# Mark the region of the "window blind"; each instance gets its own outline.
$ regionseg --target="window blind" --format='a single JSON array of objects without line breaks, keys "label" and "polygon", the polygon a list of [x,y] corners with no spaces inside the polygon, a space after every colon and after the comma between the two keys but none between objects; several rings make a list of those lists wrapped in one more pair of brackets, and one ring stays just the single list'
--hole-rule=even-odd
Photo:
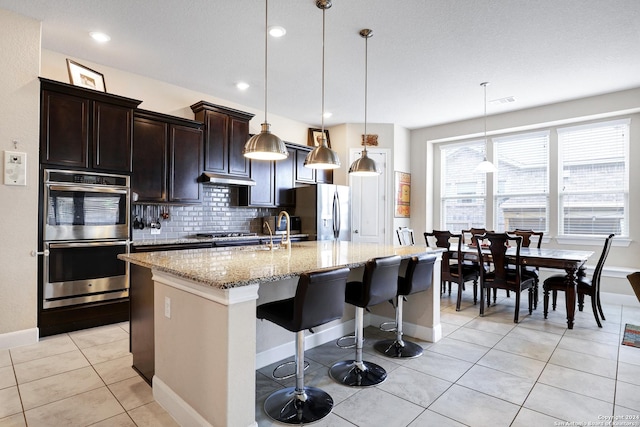
[{"label": "window blind", "polygon": [[558,129],[559,159],[560,233],[567,235],[607,235],[611,233],[628,236],[628,162],[629,120],[618,120]]},{"label": "window blind", "polygon": [[494,155],[498,171],[495,178],[496,186],[494,200],[494,223],[496,231],[509,231],[518,229],[532,229],[538,231],[548,231],[548,214],[549,198],[548,194],[549,178],[549,131],[515,135],[493,139],[494,147]]},{"label": "window blind", "polygon": [[473,227],[484,227],[486,219],[486,174],[474,172],[475,167],[485,158],[485,145],[484,140],[467,142],[463,145],[449,145],[440,147],[441,153],[441,229],[456,232]]}]

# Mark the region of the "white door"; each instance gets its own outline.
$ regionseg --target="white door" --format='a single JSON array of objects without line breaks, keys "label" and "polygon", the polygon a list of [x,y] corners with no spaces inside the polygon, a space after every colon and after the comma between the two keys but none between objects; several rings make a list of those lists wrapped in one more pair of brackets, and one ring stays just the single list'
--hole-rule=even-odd
[{"label": "white door", "polygon": [[[387,149],[367,148],[368,156],[375,161],[378,168],[382,173],[377,177],[364,177],[350,176],[350,180],[352,207],[352,231],[351,236],[353,242],[387,244],[386,224],[388,219],[386,214],[389,210],[386,205],[387,179],[386,165],[388,153]],[[361,150],[354,149],[350,151],[350,164],[361,156]]]}]

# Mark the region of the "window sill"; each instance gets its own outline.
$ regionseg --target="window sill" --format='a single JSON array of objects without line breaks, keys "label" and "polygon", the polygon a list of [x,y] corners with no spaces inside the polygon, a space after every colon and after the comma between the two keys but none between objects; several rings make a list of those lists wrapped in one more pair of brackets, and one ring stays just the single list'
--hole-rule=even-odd
[{"label": "window sill", "polygon": [[[581,236],[575,235],[571,236],[567,235],[560,235],[555,237],[559,244],[575,245],[594,246],[599,246],[603,245],[606,236]],[[621,247],[628,247],[632,240],[627,237],[621,237],[615,236],[612,241],[612,246]]]}]

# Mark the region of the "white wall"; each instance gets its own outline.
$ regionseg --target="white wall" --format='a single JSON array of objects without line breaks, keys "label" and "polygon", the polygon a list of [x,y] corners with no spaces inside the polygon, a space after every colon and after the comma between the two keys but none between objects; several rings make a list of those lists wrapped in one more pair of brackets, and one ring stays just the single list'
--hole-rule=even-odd
[{"label": "white wall", "polygon": [[[640,270],[640,167],[640,94],[640,88],[628,90],[535,108],[490,116],[487,121],[489,135],[504,134],[517,131],[531,130],[588,121],[622,117],[631,117],[630,142],[630,186],[629,191],[630,237],[631,241],[629,246],[615,246],[615,241],[606,264],[608,278],[604,281],[603,291],[630,295],[632,293],[625,276],[630,270]],[[411,135],[412,195],[414,187],[417,193],[424,196],[424,202],[412,196],[412,226],[418,235],[440,226],[439,186],[439,155],[438,144],[481,136],[483,129],[483,118],[414,130]],[[592,250],[596,253],[587,264],[591,266],[595,265],[602,248],[601,244],[573,245],[558,243],[554,238],[557,231],[557,221],[550,221],[550,241],[544,246],[568,249]],[[552,169],[558,160],[554,157],[550,159]],[[414,203],[421,206],[414,210]],[[420,167],[423,161],[426,167]]]},{"label": "white wall", "polygon": [[[36,339],[37,309],[37,269],[36,258],[29,253],[37,248],[38,175],[39,119],[39,83],[38,79],[40,55],[40,23],[4,10],[0,10],[0,50],[2,58],[0,62],[0,150],[27,152],[27,186],[0,185],[0,234],[3,238],[0,247],[0,349]],[[28,331],[20,336],[3,334],[16,331]],[[14,148],[14,140],[19,141]]]}]

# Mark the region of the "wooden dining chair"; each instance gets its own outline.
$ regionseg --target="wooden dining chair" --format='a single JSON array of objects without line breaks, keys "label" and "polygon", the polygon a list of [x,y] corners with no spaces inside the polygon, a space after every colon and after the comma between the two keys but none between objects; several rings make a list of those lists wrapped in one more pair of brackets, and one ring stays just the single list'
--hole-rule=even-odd
[{"label": "wooden dining chair", "polygon": [[[541,248],[544,232],[527,229],[515,229],[506,233],[522,237],[522,246],[527,248],[534,244],[539,249]],[[535,281],[534,288],[534,309],[537,309],[539,282],[539,267],[524,266],[523,274],[533,276]]]},{"label": "wooden dining chair", "polygon": [[[448,231],[433,230],[431,233],[424,232],[425,241],[428,247],[446,248],[448,250],[443,253],[441,265],[441,293],[445,293],[448,284],[448,288],[449,296],[451,293],[451,283],[458,283],[458,291],[456,305],[456,311],[460,311],[461,305],[462,293],[465,289],[465,282],[473,281],[473,290],[474,306],[477,302],[477,290],[479,274],[477,264],[468,264],[463,262],[463,253],[462,251],[463,239],[461,234],[453,234]],[[457,239],[456,249],[451,250],[452,240]]]},{"label": "wooden dining chair", "polygon": [[[605,240],[602,252],[595,268],[591,280],[587,279],[584,272],[584,268],[579,269],[577,274],[576,281],[577,285],[576,290],[578,298],[578,307],[579,311],[583,311],[584,303],[584,296],[587,295],[591,297],[592,310],[598,327],[602,327],[598,312],[602,320],[606,320],[601,306],[600,295],[600,284],[602,271],[611,246],[614,234],[610,234]],[[560,274],[549,277],[543,282],[544,298],[544,317],[546,320],[548,314],[549,292],[552,292],[552,307],[555,311],[557,303],[557,291],[566,291],[567,276]]]},{"label": "wooden dining chair", "polygon": [[627,278],[630,283],[639,302],[640,302],[640,272],[635,272],[628,275],[627,274]]},{"label": "wooden dining chair", "polygon": [[475,236],[487,233],[492,233],[492,230],[488,230],[484,228],[473,228],[473,227],[467,230],[460,230],[463,237],[463,244],[474,245],[476,244],[476,240]]},{"label": "wooden dining chair", "polygon": [[[485,290],[496,289],[504,289],[515,293],[515,304],[514,323],[518,323],[521,291],[528,290],[528,304],[529,314],[532,313],[534,279],[522,274],[522,265],[520,259],[520,253],[522,237],[518,236],[511,236],[506,233],[486,233],[476,237],[489,242],[489,247],[484,249],[481,245],[477,245],[478,259],[482,260],[490,257],[490,267],[486,270],[480,267],[480,317],[484,316],[484,300]],[[514,261],[508,263],[506,253],[509,246],[515,247],[516,252]],[[490,292],[487,292],[486,302],[488,308],[490,305]]]}]

